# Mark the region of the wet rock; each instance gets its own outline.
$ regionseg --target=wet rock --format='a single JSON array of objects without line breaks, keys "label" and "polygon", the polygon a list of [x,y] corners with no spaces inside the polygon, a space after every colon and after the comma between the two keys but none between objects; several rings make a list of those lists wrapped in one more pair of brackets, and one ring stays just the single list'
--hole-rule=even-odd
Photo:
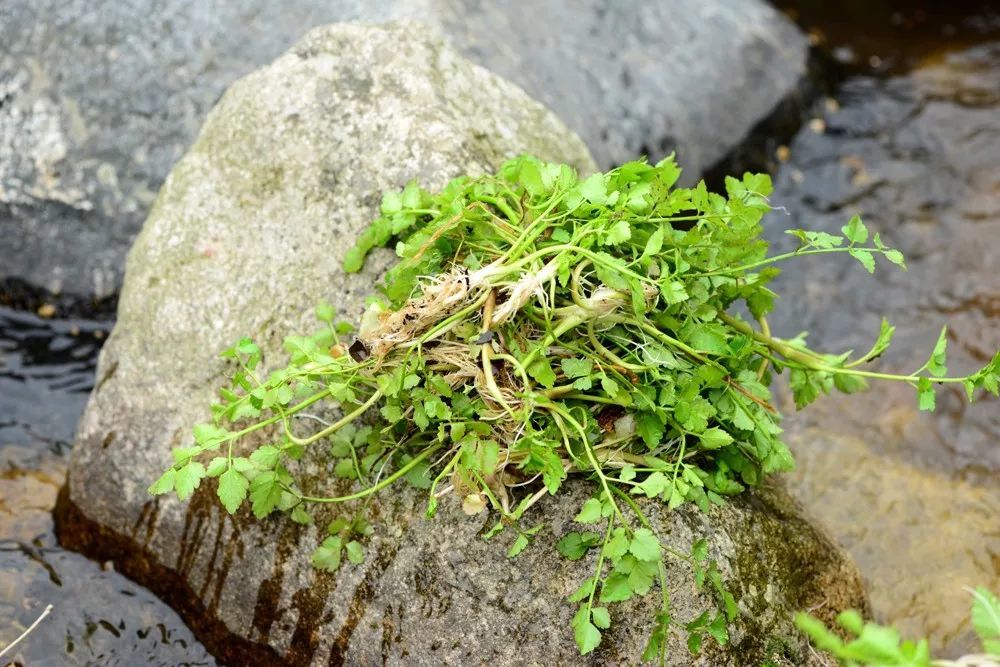
[{"label": "wet rock", "polygon": [[[770,322],[783,336],[811,330],[810,341],[816,349],[867,351],[874,340],[883,314],[897,327],[894,346],[872,369],[895,373],[909,372],[924,364],[943,325],[949,325],[949,374],[964,374],[983,366],[1000,346],[1000,168],[1000,44],[994,43],[942,56],[907,75],[881,80],[863,77],[849,79],[836,94],[838,102],[823,113],[824,132],[805,128],[790,145],[790,159],[778,174],[773,202],[789,212],[770,217],[771,235],[778,247],[791,248],[781,230],[798,226],[835,233],[855,212],[907,257],[907,274],[881,261],[873,278],[849,257],[801,257],[775,285],[783,297]],[[880,620],[896,623],[909,636],[929,635],[937,650],[956,656],[977,646],[967,622],[969,606],[961,587],[977,584],[1000,590],[997,532],[985,527],[1000,506],[1000,447],[1000,410],[995,399],[968,405],[961,388],[939,388],[936,414],[920,413],[911,387],[882,383],[865,395],[833,396],[786,420],[789,437],[804,472],[792,479],[795,493],[850,551],[870,583],[874,608]],[[815,428],[834,440],[852,435],[868,444],[860,454],[856,443],[820,445]],[[900,545],[921,556],[913,561],[900,555]],[[788,399],[785,412],[795,411]]]},{"label": "wet rock", "polygon": [[103,298],[119,289],[123,258],[167,173],[193,139],[209,108],[230,82],[275,57],[310,27],[336,20],[414,18],[445,35],[465,56],[512,80],[555,111],[589,145],[603,166],[647,153],[655,159],[676,148],[691,178],[720,158],[794,86],[804,71],[806,42],[797,29],[765,3],[754,0],[679,0],[665,5],[629,6],[605,1],[496,4],[454,0],[358,0],[218,3],[33,0],[12,0],[0,7],[0,223],[0,279],[17,277],[50,290]]},{"label": "wet rock", "polygon": [[[343,568],[335,575],[315,571],[308,562],[320,532],[277,517],[261,522],[244,513],[227,516],[206,484],[189,503],[147,496],[146,489],[168,463],[170,447],[187,440],[192,424],[208,417],[207,407],[227,367],[216,353],[241,335],[251,335],[276,364],[283,335],[309,327],[313,303],[325,297],[354,319],[389,255],[379,252],[363,274],[346,276],[337,267],[351,239],[374,214],[381,191],[413,179],[434,187],[454,174],[486,170],[521,150],[593,169],[583,144],[552,115],[517,88],[460,58],[456,52],[407,25],[389,28],[337,25],[314,31],[273,64],[241,80],[223,96],[191,150],[172,171],[131,253],[116,326],[101,354],[94,391],[77,434],[66,495],[58,513],[61,540],[117,567],[155,590],[180,611],[202,641],[226,662],[450,664],[550,664],[579,661],[568,625],[574,609],[564,601],[595,563],[565,561],[554,548],[591,486],[577,482],[535,514],[549,524],[535,545],[515,560],[506,559],[504,538],[485,543],[480,537],[486,519],[465,517],[456,498],[444,504],[433,524],[423,519],[425,498],[415,489],[395,488],[372,503],[378,526],[363,566]],[[647,508],[655,525],[679,551],[704,536],[739,600],[741,615],[732,628],[733,648],[721,654],[708,649],[701,664],[744,664],[746,658],[806,664],[811,658],[789,621],[793,610],[865,605],[855,569],[778,489],[741,499],[707,517],[692,508],[670,513],[662,505]],[[616,626],[595,661],[633,662],[642,649],[656,603],[652,596],[614,611]],[[668,563],[675,617],[690,621],[712,602],[693,588],[686,563]],[[302,471],[322,493],[331,477],[320,452]],[[680,636],[672,637],[673,664],[691,664]]]}]

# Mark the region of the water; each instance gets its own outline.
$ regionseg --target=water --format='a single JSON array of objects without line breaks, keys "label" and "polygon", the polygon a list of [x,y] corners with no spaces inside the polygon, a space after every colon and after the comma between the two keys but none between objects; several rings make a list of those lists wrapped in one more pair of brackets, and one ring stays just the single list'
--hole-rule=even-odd
[{"label": "water", "polygon": [[[983,366],[1000,346],[1000,98],[1000,46],[999,42],[927,57],[911,73],[883,78],[855,75],[842,83],[833,97],[818,104],[813,118],[789,145],[777,177],[773,203],[786,207],[790,215],[771,217],[773,225],[835,232],[856,212],[907,256],[910,271],[904,274],[884,263],[873,279],[850,258],[802,257],[775,285],[783,297],[771,325],[786,336],[810,329],[812,346],[833,351],[866,350],[874,340],[882,314],[897,326],[895,346],[875,366],[888,372],[907,372],[923,365],[943,324],[949,324],[949,370],[962,375]],[[978,648],[967,623],[971,598],[962,588],[980,584],[1000,591],[1000,404],[992,399],[969,406],[960,387],[939,391],[936,415],[919,414],[912,388],[877,384],[868,394],[823,400],[797,415],[786,392],[783,407],[800,470],[788,478],[794,493],[852,555],[867,581],[875,615],[911,636],[928,635],[936,650],[952,657]],[[790,244],[775,230],[771,235],[777,246]]]},{"label": "water", "polygon": [[6,645],[33,622],[47,605],[53,604],[53,612],[3,660],[26,665],[215,665],[213,661],[176,614],[149,592],[102,565],[60,548],[56,541],[51,512],[66,475],[68,446],[92,385],[97,354],[112,323],[88,319],[48,320],[33,313],[0,306],[0,645]]}]

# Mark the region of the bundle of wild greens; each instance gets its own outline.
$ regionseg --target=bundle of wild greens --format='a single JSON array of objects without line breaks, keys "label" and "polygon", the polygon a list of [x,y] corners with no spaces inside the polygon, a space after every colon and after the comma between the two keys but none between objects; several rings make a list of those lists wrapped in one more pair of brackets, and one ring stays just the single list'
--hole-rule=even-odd
[{"label": "bundle of wild greens", "polygon": [[[316,309],[324,328],[312,336],[288,337],[289,366],[259,378],[260,350],[247,338],[225,352],[237,369],[214,412],[215,422],[195,427],[195,444],[174,451],[175,464],[150,489],[189,497],[204,477],[218,477],[218,498],[231,513],[249,498],[254,515],[262,518],[277,510],[290,512],[292,521],[310,522],[309,505],[363,499],[403,478],[428,490],[430,516],[443,496],[456,495],[468,514],[492,508],[501,518],[493,532],[512,529],[511,558],[525,548],[542,525],[522,526],[523,513],[575,474],[595,481],[595,491],[575,519],[582,524],[604,524],[598,532],[572,532],[559,542],[560,552],[574,560],[597,548],[596,571],[570,599],[581,606],[572,624],[581,652],[593,651],[611,620],[605,605],[664,586],[664,550],[633,498],[658,498],[673,508],[689,500],[704,509],[793,465],[768,388],[774,376],[786,370],[799,408],[834,388],[854,393],[874,377],[913,384],[922,409],[934,407],[934,384],[956,382],[997,393],[1000,355],[978,373],[962,378],[944,377],[946,337],[942,335],[925,365],[910,375],[892,375],[859,369],[887,349],[894,329],[885,322],[871,351],[861,356],[817,354],[802,339],[782,340],[771,336],[765,318],[777,296],[767,286],[782,260],[811,254],[847,252],[872,273],[878,256],[905,269],[901,252],[888,247],[855,216],[838,235],[797,230],[798,250],[769,258],[761,233],[772,183],[765,174],[726,179],[726,195],[674,186],[680,172],[671,158],[653,166],[639,160],[581,180],[571,168],[523,156],[506,163],[496,175],[457,178],[435,195],[413,184],[382,199],[381,216],[365,230],[345,258],[346,271],[359,271],[370,249],[395,241],[400,261],[390,270],[351,340],[327,303]],[[307,496],[285,466],[314,444],[329,448],[333,476],[357,480],[361,490],[341,497]],[[695,649],[705,634],[724,642],[736,606],[699,542],[688,557],[700,582],[713,586],[722,610],[686,626]],[[363,560],[362,538],[371,529],[362,518],[335,521],[313,559],[317,567],[336,570],[342,559]],[[662,655],[671,621],[666,590],[646,658]],[[248,453],[240,447],[241,437],[274,424],[277,439]],[[341,419],[320,425],[308,409],[321,401],[341,405]]]}]

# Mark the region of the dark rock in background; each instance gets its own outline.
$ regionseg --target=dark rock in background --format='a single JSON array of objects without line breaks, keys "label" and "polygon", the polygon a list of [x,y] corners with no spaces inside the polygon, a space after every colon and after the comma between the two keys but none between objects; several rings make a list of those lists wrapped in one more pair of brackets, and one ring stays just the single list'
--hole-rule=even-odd
[{"label": "dark rock in background", "polygon": [[806,39],[781,15],[759,0],[684,0],[636,5],[604,1],[499,4],[453,0],[295,0],[277,3],[254,0],[246,2],[5,0],[0,9],[0,291],[5,278],[17,277],[56,293],[103,298],[119,290],[124,255],[146,215],[167,172],[189,146],[208,111],[231,81],[276,57],[311,26],[337,20],[409,18],[425,22],[447,37],[468,58],[515,82],[550,108],[583,138],[603,167],[646,153],[654,160],[676,148],[690,179],[721,158],[795,86],[805,69]]}]

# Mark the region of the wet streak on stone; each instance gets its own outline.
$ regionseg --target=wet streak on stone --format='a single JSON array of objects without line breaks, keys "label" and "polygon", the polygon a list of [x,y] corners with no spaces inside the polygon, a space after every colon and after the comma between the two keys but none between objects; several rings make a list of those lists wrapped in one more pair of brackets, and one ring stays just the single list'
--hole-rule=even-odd
[{"label": "wet streak on stone", "polygon": [[[368,606],[374,595],[377,579],[382,576],[398,550],[398,544],[394,541],[381,544],[372,563],[366,570],[364,577],[357,587],[348,607],[348,614],[331,648],[330,656],[328,664],[332,667],[338,666],[345,663],[351,637],[367,610]],[[299,634],[299,628],[296,628],[296,638]],[[300,626],[302,617],[300,613]]]},{"label": "wet streak on stone", "polygon": [[387,664],[391,650],[392,644],[392,632],[394,628],[393,617],[393,608],[391,604],[386,606],[386,609],[383,615],[382,622],[381,654],[383,666]]},{"label": "wet streak on stone", "polygon": [[66,548],[76,550],[98,561],[112,561],[118,571],[149,589],[180,614],[182,618],[208,650],[224,664],[243,665],[282,665],[282,659],[270,646],[253,642],[230,632],[222,621],[209,612],[201,599],[178,572],[162,565],[146,547],[138,548],[131,539],[89,519],[69,501],[69,486],[65,485],[60,491],[54,514],[56,533],[61,545]]},{"label": "wet streak on stone", "polygon": [[295,524],[287,522],[278,539],[271,575],[263,580],[258,590],[251,627],[258,635],[259,641],[269,644],[271,628],[279,613],[279,602],[284,582],[284,575],[285,565],[298,547],[298,539],[300,531]]},{"label": "wet streak on stone", "polygon": [[136,543],[140,543],[139,537],[140,529],[145,528],[144,534],[141,543],[144,548],[148,546],[152,539],[155,528],[159,507],[159,500],[155,498],[150,500],[143,505],[138,518],[133,527],[132,538]]}]

